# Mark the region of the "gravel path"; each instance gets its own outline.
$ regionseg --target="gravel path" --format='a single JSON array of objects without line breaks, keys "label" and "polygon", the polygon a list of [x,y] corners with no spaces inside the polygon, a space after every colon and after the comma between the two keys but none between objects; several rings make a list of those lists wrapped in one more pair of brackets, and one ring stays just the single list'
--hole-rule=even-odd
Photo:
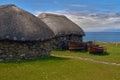
[{"label": "gravel path", "polygon": [[104,64],[113,65],[120,66],[120,64],[112,62],[108,62],[104,61],[96,60],[88,58],[84,58],[76,56],[69,56],[57,55],[52,54],[52,56],[59,57],[67,58],[76,59],[87,61],[91,61],[92,62]]}]

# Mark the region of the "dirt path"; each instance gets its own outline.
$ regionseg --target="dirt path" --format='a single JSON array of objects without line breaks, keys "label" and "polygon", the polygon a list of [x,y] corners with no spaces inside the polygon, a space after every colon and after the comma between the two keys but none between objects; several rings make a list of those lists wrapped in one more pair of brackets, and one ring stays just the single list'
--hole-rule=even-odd
[{"label": "dirt path", "polygon": [[89,61],[97,63],[105,64],[112,65],[120,66],[120,64],[112,62],[108,62],[104,61],[96,60],[88,58],[84,58],[76,56],[69,56],[57,55],[52,54],[52,56],[61,57],[66,58],[77,59],[87,61]]}]

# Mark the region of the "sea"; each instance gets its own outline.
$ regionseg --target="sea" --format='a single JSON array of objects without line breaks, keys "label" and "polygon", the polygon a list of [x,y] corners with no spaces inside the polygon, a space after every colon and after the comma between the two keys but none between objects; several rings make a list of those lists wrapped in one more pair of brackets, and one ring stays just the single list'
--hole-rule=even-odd
[{"label": "sea", "polygon": [[92,41],[105,42],[120,42],[120,32],[85,32],[85,36],[83,37],[84,41]]}]

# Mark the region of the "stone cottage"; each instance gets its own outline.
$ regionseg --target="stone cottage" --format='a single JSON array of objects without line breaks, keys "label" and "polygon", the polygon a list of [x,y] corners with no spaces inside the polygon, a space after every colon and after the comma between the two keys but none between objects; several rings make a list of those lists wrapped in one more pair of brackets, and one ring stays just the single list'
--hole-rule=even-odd
[{"label": "stone cottage", "polygon": [[51,48],[50,50],[50,39],[54,37],[54,34],[50,29],[45,23],[35,16],[26,11],[21,9],[14,5],[2,5],[4,6],[0,6],[0,61],[20,60],[23,59],[29,59],[48,56],[50,55]]},{"label": "stone cottage", "polygon": [[67,49],[67,42],[70,41],[78,42],[82,42],[83,39],[82,38],[85,34],[83,30],[76,24],[67,18],[66,16],[62,15],[53,14],[47,13],[43,13],[38,16],[38,17],[49,26],[49,27],[54,33],[56,37],[55,38],[54,44],[53,47],[55,49]]}]

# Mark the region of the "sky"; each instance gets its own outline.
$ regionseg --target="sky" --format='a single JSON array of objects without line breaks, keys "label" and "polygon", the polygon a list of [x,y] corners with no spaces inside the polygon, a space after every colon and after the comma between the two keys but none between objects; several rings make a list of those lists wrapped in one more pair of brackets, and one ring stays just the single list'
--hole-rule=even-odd
[{"label": "sky", "polygon": [[66,16],[71,20],[80,26],[84,31],[89,32],[120,32],[120,0],[0,0],[0,5],[10,4],[14,4],[19,7],[37,16],[42,13],[48,13],[61,14]]}]

